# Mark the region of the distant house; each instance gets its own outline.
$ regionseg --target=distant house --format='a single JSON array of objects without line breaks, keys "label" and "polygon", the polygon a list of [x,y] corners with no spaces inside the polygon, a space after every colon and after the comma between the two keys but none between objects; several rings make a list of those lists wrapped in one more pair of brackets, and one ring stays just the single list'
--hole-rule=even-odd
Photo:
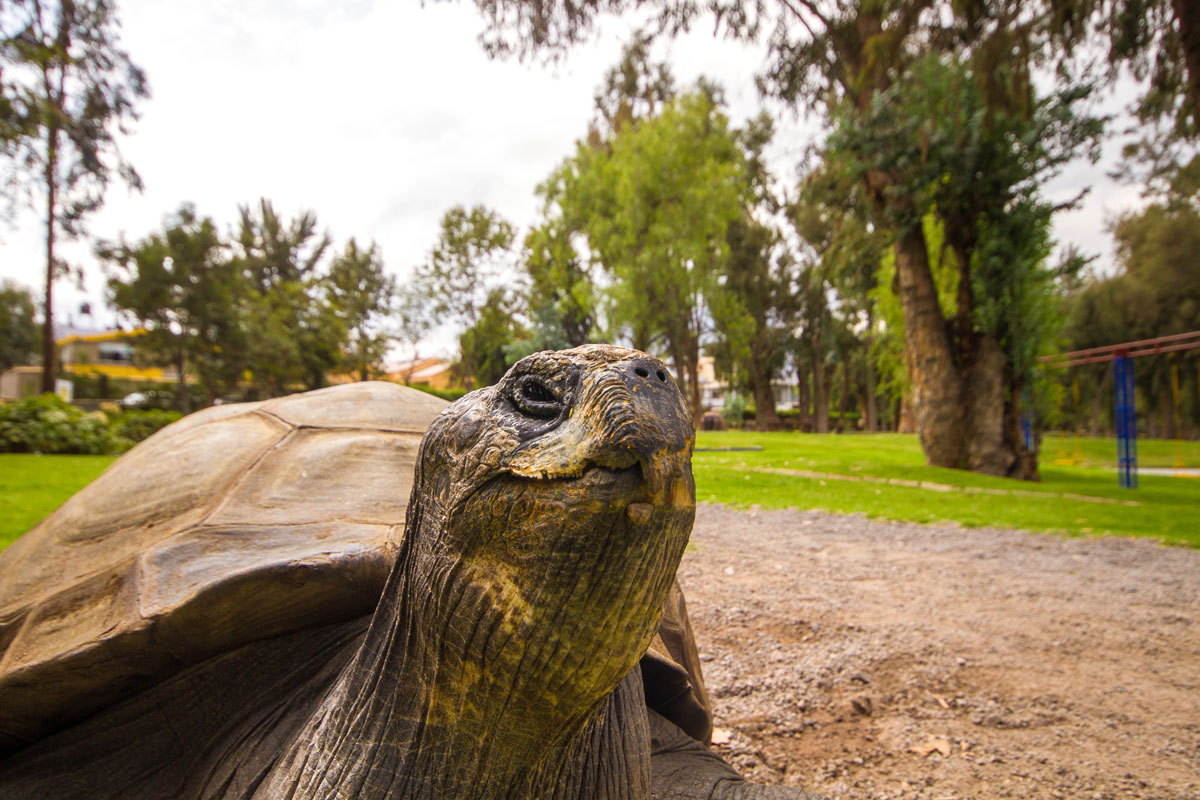
[{"label": "distant house", "polygon": [[129,331],[115,330],[97,331],[70,331],[56,340],[63,372],[80,375],[105,375],[111,378],[150,381],[176,381],[179,373],[173,367],[148,366],[138,363],[135,351],[135,340],[146,333],[145,329],[138,328]]},{"label": "distant house", "polygon": [[387,373],[387,379],[399,383],[412,384],[423,383],[434,389],[443,390],[454,388],[460,388],[460,382],[453,376],[451,361],[439,358],[426,358],[392,365]]},{"label": "distant house", "polygon": [[[723,408],[729,393],[728,383],[717,379],[715,371],[714,357],[701,355],[698,365],[698,381],[701,392],[701,407],[708,409],[718,409]],[[781,380],[772,381],[772,388],[775,400],[776,409],[780,411],[795,408],[797,404],[797,388],[794,382]],[[747,401],[753,401],[753,397],[747,397]]]},{"label": "distant house", "polygon": [[[56,340],[61,366],[60,378],[69,379],[73,376],[105,376],[111,379],[154,382],[168,382],[177,380],[179,373],[172,367],[164,368],[140,364],[136,356],[134,342],[147,331],[140,328],[127,331],[117,329],[100,331],[67,328],[59,331]],[[13,400],[37,394],[41,388],[42,366],[31,365],[13,367],[0,375],[0,400]]]}]

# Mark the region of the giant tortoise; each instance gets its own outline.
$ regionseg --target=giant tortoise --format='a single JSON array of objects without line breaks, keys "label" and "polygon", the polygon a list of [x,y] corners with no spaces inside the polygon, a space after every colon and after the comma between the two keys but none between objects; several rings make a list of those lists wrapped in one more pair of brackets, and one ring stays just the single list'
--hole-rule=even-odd
[{"label": "giant tortoise", "polygon": [[682,598],[673,579],[694,518],[691,424],[682,397],[659,361],[636,351],[597,345],[527,357],[497,383],[451,405],[408,388],[371,382],[196,413],[150,438],[0,556],[0,798],[490,798],[804,797],[798,790],[749,785],[704,745],[712,723]]}]

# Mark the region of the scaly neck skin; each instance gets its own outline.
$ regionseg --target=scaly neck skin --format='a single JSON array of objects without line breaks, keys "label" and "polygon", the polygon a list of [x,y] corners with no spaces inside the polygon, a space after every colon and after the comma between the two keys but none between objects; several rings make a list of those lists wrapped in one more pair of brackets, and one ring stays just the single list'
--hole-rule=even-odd
[{"label": "scaly neck skin", "polygon": [[[578,693],[563,687],[574,683],[570,672],[591,668],[568,657],[570,647],[553,626],[517,630],[496,593],[496,577],[478,581],[468,559],[440,562],[405,546],[359,652],[338,679],[309,724],[277,764],[258,794],[264,797],[343,798],[603,798],[638,800],[649,796],[649,741],[637,668],[612,692]],[[601,659],[602,654],[586,653],[587,660]],[[564,669],[531,669],[547,665]]]}]

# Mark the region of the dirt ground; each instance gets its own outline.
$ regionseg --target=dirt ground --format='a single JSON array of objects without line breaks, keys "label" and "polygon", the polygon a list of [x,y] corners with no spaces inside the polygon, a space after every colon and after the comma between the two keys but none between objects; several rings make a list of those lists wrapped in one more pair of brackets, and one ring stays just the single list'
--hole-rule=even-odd
[{"label": "dirt ground", "polygon": [[716,714],[715,746],[745,774],[759,782],[799,785],[832,798],[923,798],[927,799],[1006,798],[1197,800],[1200,796],[1200,551],[1168,548],[1147,540],[1065,538],[1007,530],[901,524],[809,511],[740,511],[703,504],[680,573]]}]

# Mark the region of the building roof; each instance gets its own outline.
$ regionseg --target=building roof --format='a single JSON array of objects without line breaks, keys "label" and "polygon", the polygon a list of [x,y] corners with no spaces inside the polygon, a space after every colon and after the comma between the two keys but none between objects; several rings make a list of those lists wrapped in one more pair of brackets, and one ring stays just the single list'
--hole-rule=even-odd
[{"label": "building roof", "polygon": [[118,329],[99,331],[87,331],[75,329],[66,329],[60,332],[60,337],[56,339],[56,345],[60,346],[75,342],[93,342],[112,341],[141,336],[147,333],[146,328],[136,328],[127,331]]}]

